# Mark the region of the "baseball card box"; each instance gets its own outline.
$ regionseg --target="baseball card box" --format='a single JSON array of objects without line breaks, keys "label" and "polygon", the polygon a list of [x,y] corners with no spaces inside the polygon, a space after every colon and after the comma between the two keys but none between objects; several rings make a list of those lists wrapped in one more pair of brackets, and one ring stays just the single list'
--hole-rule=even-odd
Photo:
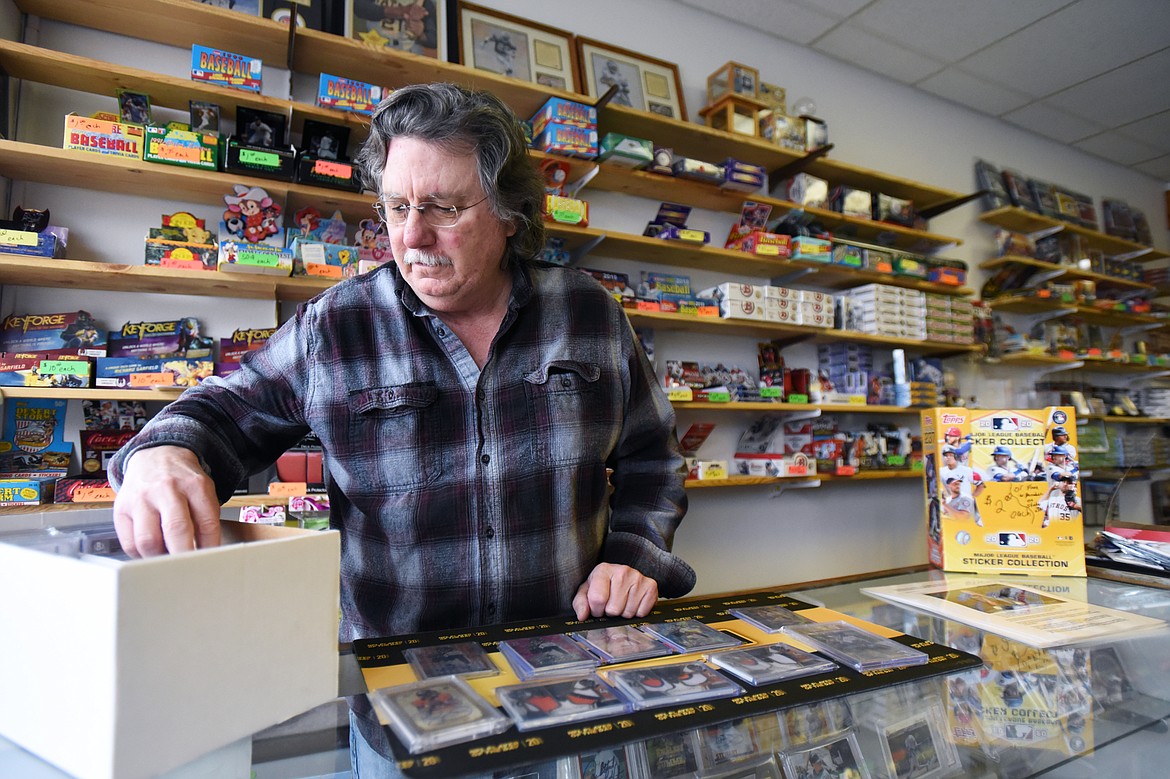
[{"label": "baseball card box", "polygon": [[943,570],[968,573],[1085,576],[1083,521],[1074,411],[1071,407],[1053,407],[1031,410],[998,410],[955,408],[924,409],[921,414],[929,563]]}]

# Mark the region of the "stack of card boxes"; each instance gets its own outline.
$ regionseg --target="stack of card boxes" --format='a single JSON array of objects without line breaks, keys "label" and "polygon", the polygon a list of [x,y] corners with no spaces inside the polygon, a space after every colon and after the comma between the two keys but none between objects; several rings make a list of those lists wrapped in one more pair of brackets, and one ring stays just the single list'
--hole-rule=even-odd
[{"label": "stack of card boxes", "polygon": [[869,378],[873,373],[873,357],[872,350],[868,345],[840,342],[817,345],[818,371],[828,377],[834,388],[835,393],[866,396]]},{"label": "stack of card boxes", "polygon": [[1140,391],[1138,402],[1141,409],[1148,415],[1154,417],[1170,417],[1170,388],[1145,388]]},{"label": "stack of card boxes", "polygon": [[721,188],[747,192],[754,192],[764,187],[767,181],[767,170],[761,166],[737,160],[729,157],[722,165],[724,181],[720,184]]},{"label": "stack of card boxes", "polygon": [[944,295],[925,293],[924,298],[925,312],[926,340],[945,343],[974,344],[974,308],[969,301]]},{"label": "stack of card boxes", "polygon": [[842,328],[872,335],[911,340],[926,340],[926,319],[925,292],[878,284],[871,284],[849,290],[838,297],[840,311],[839,318]]},{"label": "stack of card boxes", "polygon": [[831,328],[834,324],[834,296],[827,293],[774,286],[729,282],[725,282],[699,292],[697,297],[714,300],[718,303],[721,317],[767,321]]},{"label": "stack of card boxes", "polygon": [[541,151],[591,159],[598,157],[597,110],[592,106],[551,96],[532,118],[533,136],[533,147]]}]

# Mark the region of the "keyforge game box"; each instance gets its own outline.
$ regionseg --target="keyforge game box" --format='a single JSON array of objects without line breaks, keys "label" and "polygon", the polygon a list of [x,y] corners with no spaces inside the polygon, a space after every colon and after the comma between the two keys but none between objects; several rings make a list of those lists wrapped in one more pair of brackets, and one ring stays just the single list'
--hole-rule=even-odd
[{"label": "keyforge game box", "polygon": [[921,415],[929,560],[932,565],[947,571],[974,573],[1085,576],[1083,525],[1075,420],[1072,407],[1049,407],[1037,410],[997,410],[954,408],[925,409]]}]

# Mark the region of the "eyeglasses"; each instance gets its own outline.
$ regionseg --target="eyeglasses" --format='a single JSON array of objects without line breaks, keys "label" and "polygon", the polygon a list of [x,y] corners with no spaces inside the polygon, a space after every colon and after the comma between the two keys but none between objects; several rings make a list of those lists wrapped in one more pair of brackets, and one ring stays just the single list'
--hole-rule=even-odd
[{"label": "eyeglasses", "polygon": [[432,202],[424,202],[414,206],[403,200],[378,200],[374,202],[373,208],[388,226],[401,226],[406,223],[412,210],[417,211],[424,222],[432,227],[449,227],[455,225],[465,211],[487,200],[487,195],[479,201],[462,207]]}]

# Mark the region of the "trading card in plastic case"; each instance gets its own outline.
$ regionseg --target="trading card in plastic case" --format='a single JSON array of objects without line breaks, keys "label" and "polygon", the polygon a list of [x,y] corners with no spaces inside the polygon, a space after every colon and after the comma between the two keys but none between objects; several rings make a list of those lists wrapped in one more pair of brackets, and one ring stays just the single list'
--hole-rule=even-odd
[{"label": "trading card in plastic case", "polygon": [[511,726],[511,720],[478,694],[461,677],[445,676],[372,691],[368,696],[375,709],[387,719],[392,730],[412,754],[418,753],[499,733]]},{"label": "trading card in plastic case", "polygon": [[576,632],[571,635],[596,654],[604,663],[616,663],[671,654],[671,648],[644,632],[630,625],[618,625]]},{"label": "trading card in plastic case", "polygon": [[744,692],[741,686],[703,663],[695,661],[637,668],[615,669],[608,672],[608,680],[632,701],[635,709],[645,709],[711,699],[730,697]]},{"label": "trading card in plastic case", "polygon": [[959,759],[954,745],[946,738],[941,711],[937,706],[932,706],[901,721],[879,725],[878,730],[880,744],[891,779],[931,779],[949,774],[958,765]]},{"label": "trading card in plastic case", "polygon": [[835,662],[782,643],[744,649],[734,649],[710,654],[707,659],[712,664],[755,686],[835,670],[838,666]]},{"label": "trading card in plastic case", "polygon": [[723,768],[733,763],[745,760],[762,751],[752,719],[747,717],[705,726],[698,729],[697,736],[701,746],[701,760],[708,773]]},{"label": "trading card in plastic case", "polygon": [[663,642],[679,653],[697,652],[737,646],[744,643],[742,639],[714,628],[694,619],[685,619],[673,622],[643,625],[640,629]]},{"label": "trading card in plastic case", "polygon": [[593,751],[586,751],[568,759],[569,764],[564,774],[565,779],[629,779],[639,775],[638,757],[635,745],[608,747]]},{"label": "trading card in plastic case", "polygon": [[804,749],[784,752],[781,756],[785,776],[795,779],[812,779],[816,777],[846,776],[858,779],[870,779],[870,774],[860,751],[855,733],[851,731],[837,738],[819,743]]},{"label": "trading card in plastic case", "polygon": [[[782,779],[782,774],[774,754],[762,758],[734,764],[731,770],[718,773],[718,779]],[[826,773],[826,777],[832,776]]]},{"label": "trading card in plastic case", "polygon": [[769,633],[779,632],[786,625],[809,623],[813,621],[798,613],[778,605],[767,605],[728,609],[729,613]]},{"label": "trading card in plastic case", "polygon": [[593,672],[498,687],[495,692],[502,705],[522,731],[587,720],[621,715],[629,712],[630,704],[616,693],[614,689]]},{"label": "trading card in plastic case", "polygon": [[634,745],[638,751],[642,770],[640,775],[653,779],[694,779],[697,775],[700,767],[697,741],[695,731],[682,731],[648,738]]},{"label": "trading card in plastic case", "polygon": [[862,629],[844,621],[802,625],[786,626],[783,631],[815,647],[837,661],[862,672],[893,667],[926,664],[928,656],[920,651]]},{"label": "trading card in plastic case", "polygon": [[499,669],[493,664],[480,644],[472,641],[467,641],[435,646],[413,647],[403,651],[403,655],[419,679],[425,679],[448,675],[461,676],[467,678],[495,675],[499,673]]},{"label": "trading card in plastic case", "polygon": [[505,640],[500,642],[500,650],[520,679],[525,680],[539,676],[561,675],[590,670],[600,664],[596,657],[567,635],[554,634]]}]

